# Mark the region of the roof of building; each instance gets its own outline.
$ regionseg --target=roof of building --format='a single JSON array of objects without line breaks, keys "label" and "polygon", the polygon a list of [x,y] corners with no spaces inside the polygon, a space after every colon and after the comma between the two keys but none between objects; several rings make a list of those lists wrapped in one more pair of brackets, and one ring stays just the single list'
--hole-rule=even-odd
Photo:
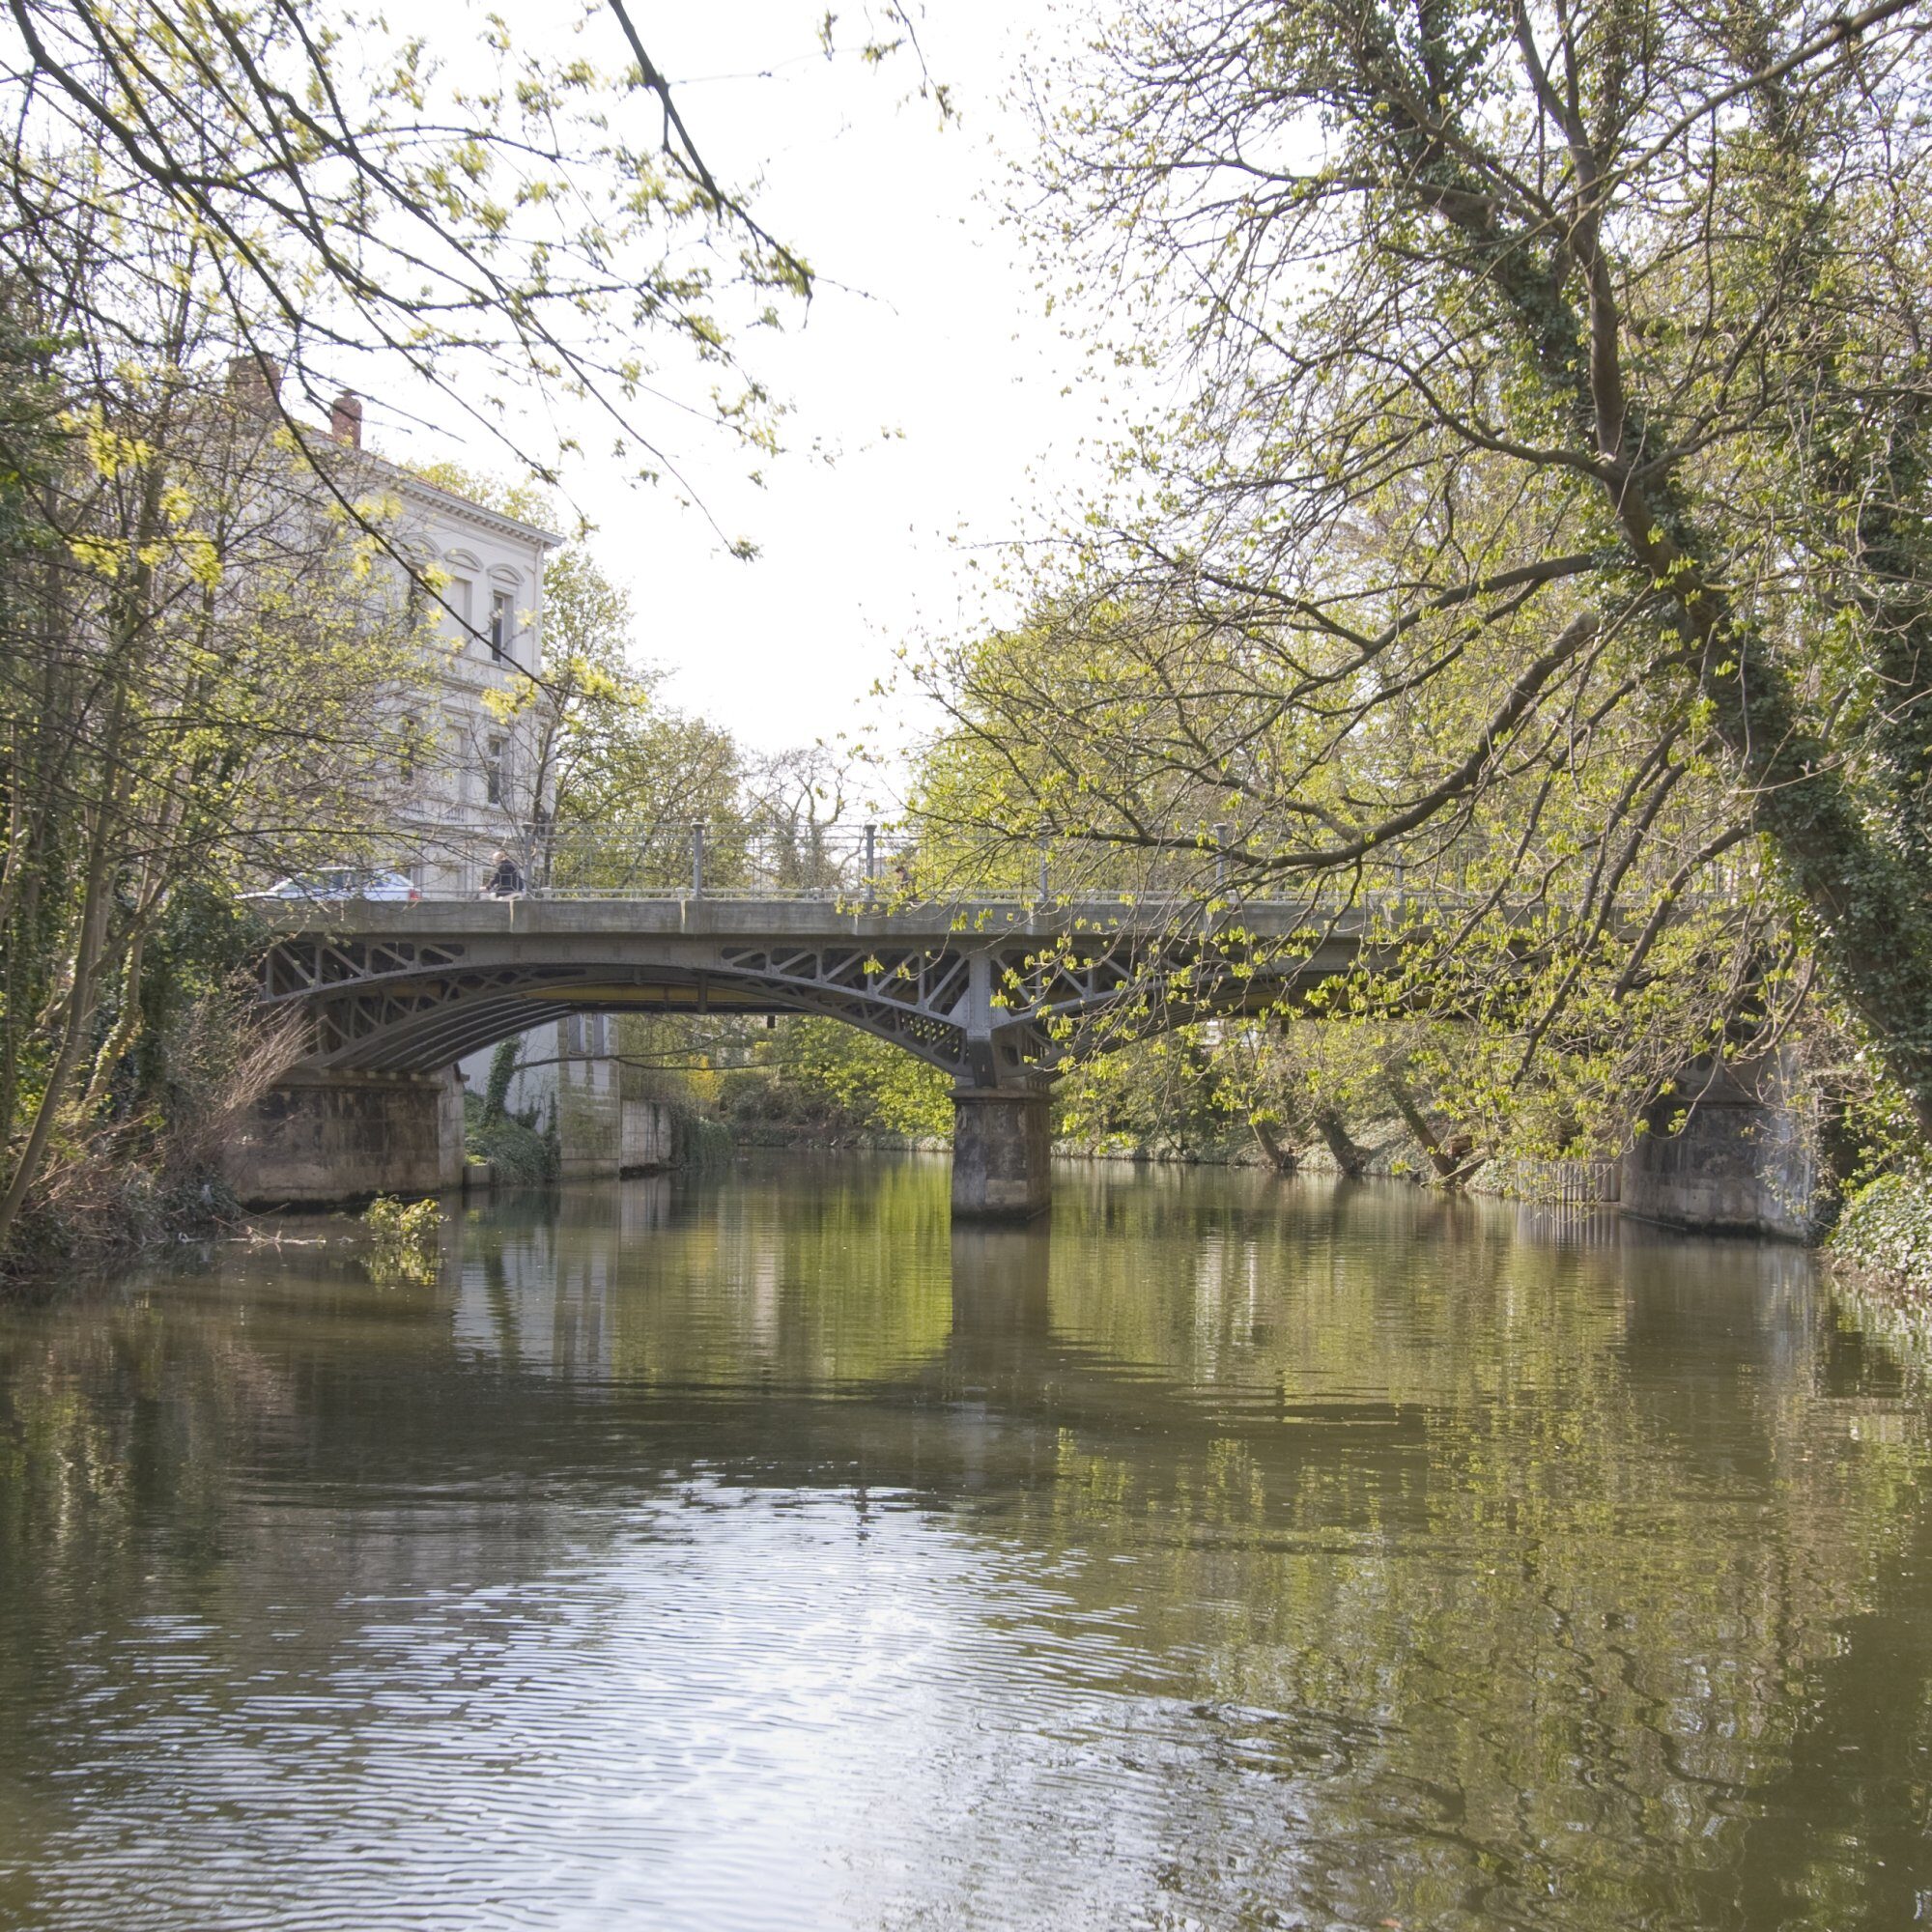
[{"label": "roof of building", "polygon": [[[283,368],[277,358],[258,352],[231,358],[226,378],[229,402],[270,420],[277,416],[294,433],[311,461],[322,446],[351,450],[364,463],[390,477],[405,494],[497,533],[523,537],[545,549],[559,547],[565,540],[560,534],[489,506],[435,483],[411,469],[364,446],[361,440],[362,399],[348,389],[335,399],[329,426],[307,423],[292,413],[282,398]],[[312,438],[317,448],[308,449]]]},{"label": "roof of building", "polygon": [[433,483],[404,466],[364,449],[361,454],[392,474],[405,494],[425,499],[439,508],[488,527],[530,539],[545,549],[559,547],[565,540],[560,534],[497,510]]}]

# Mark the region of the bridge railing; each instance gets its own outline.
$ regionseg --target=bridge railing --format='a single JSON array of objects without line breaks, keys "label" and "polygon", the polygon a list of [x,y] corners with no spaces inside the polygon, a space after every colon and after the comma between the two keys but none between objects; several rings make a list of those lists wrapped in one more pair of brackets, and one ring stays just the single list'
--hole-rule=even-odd
[{"label": "bridge railing", "polygon": [[420,904],[469,905],[484,899],[509,899],[550,903],[650,904],[691,906],[707,904],[821,906],[829,917],[931,913],[936,907],[963,914],[1006,908],[1032,917],[1065,911],[1089,917],[1107,910],[1138,914],[1151,923],[1162,920],[1238,919],[1242,910],[1293,911],[1311,924],[1335,917],[1400,919],[1410,912],[1472,909],[1483,895],[1453,893],[1231,891],[1225,894],[1105,886],[1084,881],[1062,894],[935,884],[931,889],[879,886],[868,892],[863,881],[853,886],[631,886],[534,885],[507,895],[454,887],[422,891]]},{"label": "bridge railing", "polygon": [[[1424,886],[1395,859],[1373,884],[1326,877],[1296,886],[1244,884],[1225,852],[1179,850],[1135,861],[1120,854],[1099,857],[1064,846],[1008,846],[989,856],[998,883],[960,878],[962,861],[930,859],[915,838],[875,825],[773,839],[718,853],[701,824],[687,824],[644,846],[526,825],[488,835],[475,828],[441,828],[407,869],[424,902],[448,904],[499,895],[559,901],[685,904],[696,902],[816,904],[838,914],[942,906],[1026,909],[1118,907],[1152,917],[1216,914],[1242,906],[1297,911],[1310,923],[1343,914],[1358,919],[1475,909],[1493,902],[1493,892],[1463,891],[1434,878]],[[513,895],[491,891],[497,851],[509,854],[517,885]],[[1685,911],[1706,896],[1686,892],[1678,899]],[[1511,906],[1512,916],[1551,908]]]},{"label": "bridge railing", "polygon": [[1133,857],[1112,849],[1090,853],[1064,842],[1008,843],[983,854],[983,868],[969,855],[935,856],[917,837],[874,824],[847,830],[818,828],[758,837],[721,848],[705,824],[665,822],[637,839],[556,830],[543,825],[427,825],[402,838],[415,853],[403,867],[425,897],[440,900],[488,895],[501,853],[510,859],[522,895],[561,899],[679,900],[696,898],[887,904],[952,898],[979,903],[1130,902],[1163,896],[1185,904],[1213,896],[1230,878],[1228,858],[1187,847]]},{"label": "bridge railing", "polygon": [[[989,857],[996,883],[959,879],[971,860],[931,858],[915,837],[869,824],[849,832],[813,831],[809,838],[768,838],[720,853],[703,824],[689,824],[671,841],[660,836],[643,845],[578,834],[562,838],[542,825],[504,830],[498,837],[441,835],[434,853],[407,868],[425,899],[442,902],[491,895],[498,851],[509,855],[518,883],[515,895],[541,899],[675,903],[694,900],[822,903],[845,910],[942,903],[1027,906],[1084,904],[1199,906],[1221,895],[1228,883],[1227,864],[1189,850],[1145,859],[1134,869],[1118,855],[1104,865],[1065,846],[1007,847]],[[1267,902],[1299,903],[1307,893],[1266,894]]]},{"label": "bridge railing", "polygon": [[440,827],[418,861],[405,867],[426,898],[443,900],[488,895],[500,854],[507,855],[520,882],[519,895],[552,898],[662,901],[699,898],[831,900],[856,895],[881,896],[910,875],[912,841],[873,826],[838,832],[814,828],[795,837],[735,841],[722,852],[705,824],[662,824],[643,837],[629,839],[557,832],[542,825],[457,833]]}]

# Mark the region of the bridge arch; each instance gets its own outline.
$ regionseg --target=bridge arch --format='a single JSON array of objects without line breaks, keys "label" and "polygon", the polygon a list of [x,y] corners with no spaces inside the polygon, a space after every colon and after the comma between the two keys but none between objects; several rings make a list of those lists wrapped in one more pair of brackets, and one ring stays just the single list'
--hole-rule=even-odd
[{"label": "bridge arch", "polygon": [[[1002,901],[853,914],[821,900],[721,901],[688,897],[642,900],[518,900],[364,904],[291,919],[262,953],[263,1003],[305,1017],[308,1052],[292,1076],[309,1084],[423,1080],[511,1035],[572,1013],[798,1013],[835,1018],[894,1044],[952,1076],[959,1114],[954,1165],[954,1205],[966,1212],[1031,1212],[1045,1201],[1046,1094],[1058,1069],[1118,1037],[1108,1023],[1124,1002],[1144,1001],[1155,1028],[1278,998],[1285,978],[1325,979],[1354,959],[1360,933],[1332,920],[1311,934],[1305,906],[1281,910],[1239,970],[1229,969],[1197,923],[1190,930],[1163,907],[1050,908]],[[1243,908],[1243,929],[1269,924]]]},{"label": "bridge arch", "polygon": [[[638,945],[572,949],[570,958],[546,957],[541,949],[521,948],[522,957],[496,957],[503,949],[452,942],[315,933],[279,941],[263,963],[265,1005],[302,1011],[312,1023],[309,1065],[320,1070],[411,1073],[431,1072],[526,1029],[576,1012],[674,1014],[715,1012],[812,1014],[848,1023],[958,1077],[967,1073],[978,958],[949,946],[859,943],[720,946],[697,956],[640,958]],[[1010,1049],[1004,1071],[1045,1070],[1054,1047],[1036,1014],[994,1015],[991,1027]]]}]

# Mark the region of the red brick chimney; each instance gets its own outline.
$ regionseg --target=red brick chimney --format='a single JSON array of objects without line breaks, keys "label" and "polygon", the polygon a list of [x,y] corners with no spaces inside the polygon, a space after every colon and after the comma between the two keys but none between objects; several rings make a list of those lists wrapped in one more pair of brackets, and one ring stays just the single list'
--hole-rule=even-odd
[{"label": "red brick chimney", "polygon": [[238,403],[265,413],[273,410],[277,402],[282,375],[281,364],[274,358],[260,351],[231,358],[227,379],[229,391]]},{"label": "red brick chimney", "polygon": [[334,440],[358,449],[362,441],[363,404],[354,392],[344,390],[333,400],[330,411],[330,434]]}]

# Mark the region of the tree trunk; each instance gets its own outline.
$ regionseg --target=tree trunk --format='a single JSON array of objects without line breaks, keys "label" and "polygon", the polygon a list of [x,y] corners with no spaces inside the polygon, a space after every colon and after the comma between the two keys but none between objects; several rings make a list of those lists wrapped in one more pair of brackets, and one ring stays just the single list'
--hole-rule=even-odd
[{"label": "tree trunk", "polygon": [[1370,1153],[1352,1141],[1343,1121],[1332,1108],[1323,1106],[1315,1113],[1315,1123],[1338,1168],[1345,1178],[1353,1179],[1362,1178]]},{"label": "tree trunk", "polygon": [[1251,1118],[1250,1124],[1254,1136],[1274,1174],[1290,1174],[1295,1172],[1299,1164],[1301,1151],[1284,1146],[1272,1123],[1261,1118]]},{"label": "tree trunk", "polygon": [[1454,1182],[1462,1170],[1463,1162],[1445,1147],[1405,1081],[1391,1073],[1385,1080],[1392,1099],[1402,1120],[1423,1150],[1438,1179],[1445,1182]]}]

